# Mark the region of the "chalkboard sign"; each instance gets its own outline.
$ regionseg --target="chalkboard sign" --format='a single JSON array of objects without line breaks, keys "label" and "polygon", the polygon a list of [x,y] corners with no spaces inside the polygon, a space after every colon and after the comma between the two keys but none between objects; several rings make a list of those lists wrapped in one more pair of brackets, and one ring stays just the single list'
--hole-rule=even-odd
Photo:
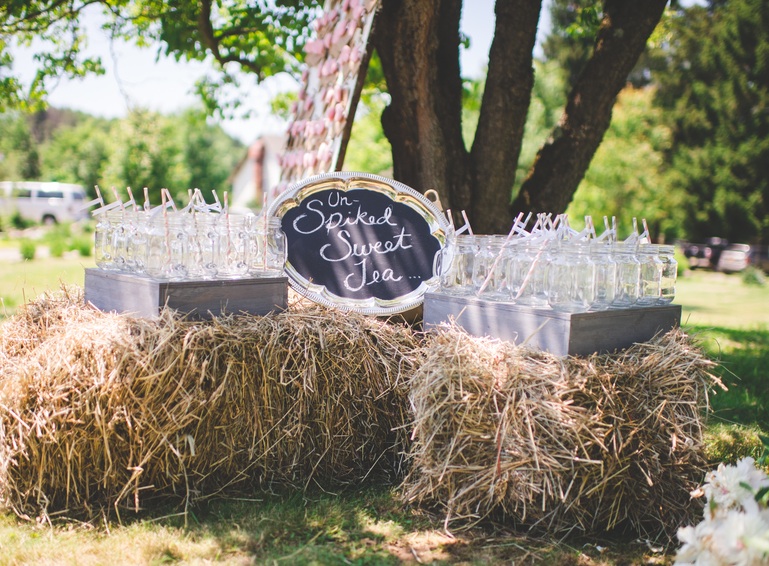
[{"label": "chalkboard sign", "polygon": [[338,172],[315,176],[292,187],[273,203],[267,214],[279,217],[287,239],[288,253],[286,272],[290,283],[298,292],[319,303],[369,314],[387,314],[403,312],[421,304],[423,293],[438,283],[434,270],[435,259],[445,244],[448,222],[432,203],[416,191],[398,182],[381,177],[360,173]]}]

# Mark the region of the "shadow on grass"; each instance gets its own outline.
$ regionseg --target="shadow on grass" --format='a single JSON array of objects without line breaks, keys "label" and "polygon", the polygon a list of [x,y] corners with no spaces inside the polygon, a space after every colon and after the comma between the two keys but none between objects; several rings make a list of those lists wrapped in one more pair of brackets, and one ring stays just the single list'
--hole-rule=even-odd
[{"label": "shadow on grass", "polygon": [[[567,540],[549,540],[532,536],[499,523],[488,523],[450,534],[444,531],[442,517],[427,510],[403,504],[395,487],[380,485],[364,488],[350,488],[336,494],[324,493],[257,494],[254,499],[211,499],[197,504],[186,521],[172,507],[165,518],[156,519],[161,515],[156,507],[147,517],[132,520],[157,522],[160,527],[177,529],[192,538],[213,540],[219,549],[218,555],[235,561],[262,564],[353,564],[384,565],[409,563],[482,565],[504,563],[573,566],[588,558],[606,565],[646,563],[655,555],[661,565],[669,563],[661,547],[652,550],[642,541],[572,537]],[[179,559],[171,554],[156,557],[168,561]]]},{"label": "shadow on grass", "polygon": [[747,426],[756,425],[765,431],[769,430],[769,388],[767,384],[769,375],[769,329],[754,329],[750,330],[721,327],[695,327],[688,327],[689,333],[698,338],[708,355],[719,363],[716,373],[727,387],[729,391],[717,391],[711,398],[712,417],[718,422],[729,423]]}]

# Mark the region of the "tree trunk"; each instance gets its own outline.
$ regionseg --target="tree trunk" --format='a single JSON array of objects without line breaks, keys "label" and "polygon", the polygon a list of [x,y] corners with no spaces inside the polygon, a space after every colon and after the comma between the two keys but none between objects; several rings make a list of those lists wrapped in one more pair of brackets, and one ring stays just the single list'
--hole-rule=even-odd
[{"label": "tree trunk", "polygon": [[496,21],[494,35],[489,54],[489,65],[480,114],[471,152],[475,180],[470,217],[476,229],[484,233],[505,233],[509,230],[514,213],[510,203],[534,80],[532,61],[541,4],[540,0],[514,0],[497,2],[495,8]]},{"label": "tree trunk", "polygon": [[661,18],[667,0],[607,0],[604,5],[604,14],[598,34],[594,51],[569,95],[564,113],[550,138],[540,150],[530,171],[513,203],[513,208],[518,211],[549,212],[559,213],[565,210],[584,175],[611,121],[612,109],[618,94],[627,82],[627,77],[643,51],[648,38]]},{"label": "tree trunk", "polygon": [[376,21],[372,40],[381,60],[391,100],[382,117],[383,129],[392,146],[394,178],[418,190],[436,189],[444,205],[468,210],[471,200],[469,158],[462,141],[461,122],[462,86],[459,63],[459,27],[461,0],[384,0]]},{"label": "tree trunk", "polygon": [[666,0],[607,0],[594,54],[571,93],[562,120],[551,138],[543,148],[512,206],[511,197],[533,83],[532,57],[542,0],[506,0],[495,3],[495,33],[489,53],[489,67],[477,129],[469,152],[462,139],[462,85],[459,62],[461,0],[383,0],[371,40],[380,57],[391,100],[382,117],[384,131],[393,148],[394,178],[418,190],[436,189],[445,208],[468,213],[475,233],[503,233],[509,230],[514,215],[521,211],[563,211],[578,186],[610,122],[613,103],[662,13]]}]

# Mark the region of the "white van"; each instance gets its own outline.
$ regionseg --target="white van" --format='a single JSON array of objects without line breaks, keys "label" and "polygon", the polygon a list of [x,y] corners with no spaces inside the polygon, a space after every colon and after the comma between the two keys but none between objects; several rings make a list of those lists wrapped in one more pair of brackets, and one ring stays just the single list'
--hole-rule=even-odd
[{"label": "white van", "polygon": [[50,224],[61,222],[69,222],[87,218],[89,213],[81,209],[85,205],[86,194],[85,189],[81,185],[75,184],[52,182],[7,182],[0,182],[0,215],[7,216],[18,212],[21,217],[32,222]]}]

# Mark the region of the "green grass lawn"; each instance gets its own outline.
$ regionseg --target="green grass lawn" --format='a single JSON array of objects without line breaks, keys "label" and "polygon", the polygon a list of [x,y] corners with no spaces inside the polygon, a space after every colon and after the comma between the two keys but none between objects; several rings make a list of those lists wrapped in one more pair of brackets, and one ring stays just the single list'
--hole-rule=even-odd
[{"label": "green grass lawn", "polygon": [[740,328],[769,328],[769,285],[760,286],[744,284],[740,274],[728,274],[697,270],[688,272],[678,280],[676,302],[683,306],[682,325],[687,326],[706,326]]},{"label": "green grass lawn", "polygon": [[29,261],[17,260],[0,262],[0,318],[13,314],[17,308],[45,292],[60,289],[62,284],[83,286],[84,280],[84,268],[89,267],[94,267],[93,258],[89,257],[68,257],[36,259]]},{"label": "green grass lawn", "polygon": [[[672,564],[675,548],[660,551],[641,541],[626,543],[602,540],[549,541],[531,538],[501,526],[488,526],[446,535],[440,517],[431,516],[428,511],[402,506],[392,486],[376,485],[340,493],[258,494],[251,500],[220,499],[200,503],[184,518],[178,508],[155,507],[121,524],[84,524],[72,521],[24,521],[9,512],[0,515],[0,564],[162,564],[400,564],[404,563],[463,564],[513,563],[570,565]],[[713,415],[708,430],[709,456],[714,462],[731,461],[746,455],[759,455],[762,448],[758,435],[769,431],[769,341],[769,287],[746,286],[739,276],[695,271],[679,281],[677,302],[683,306],[685,328],[698,337],[709,355],[720,362],[718,372],[730,390],[711,396]],[[62,282],[83,285],[83,268],[92,265],[90,258],[40,260],[0,264],[0,294],[10,312],[43,291],[57,289]]]}]

